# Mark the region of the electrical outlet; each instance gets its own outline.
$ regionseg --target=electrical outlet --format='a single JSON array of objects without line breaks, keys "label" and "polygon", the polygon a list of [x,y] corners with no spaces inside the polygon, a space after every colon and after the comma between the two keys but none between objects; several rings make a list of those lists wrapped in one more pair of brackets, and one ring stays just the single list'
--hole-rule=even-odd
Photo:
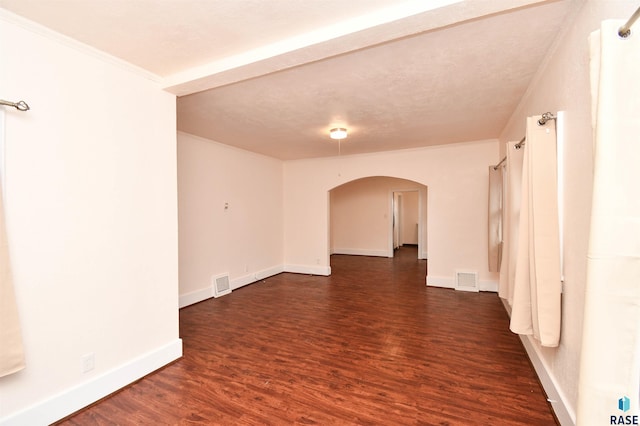
[{"label": "electrical outlet", "polygon": [[94,369],[95,365],[95,359],[94,354],[93,352],[85,355],[81,357],[81,367],[82,373],[86,373]]}]

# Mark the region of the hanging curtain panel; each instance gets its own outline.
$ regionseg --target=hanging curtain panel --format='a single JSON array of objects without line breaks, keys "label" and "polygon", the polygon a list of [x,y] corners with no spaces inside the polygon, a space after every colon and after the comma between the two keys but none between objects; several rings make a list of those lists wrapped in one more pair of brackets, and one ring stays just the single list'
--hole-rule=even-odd
[{"label": "hanging curtain panel", "polygon": [[489,198],[488,203],[489,207],[488,216],[488,243],[489,265],[489,271],[494,272],[500,272],[502,244],[502,215],[503,187],[502,178],[503,167],[498,167],[497,169],[493,166],[489,166]]},{"label": "hanging curtain panel", "polygon": [[2,192],[2,188],[0,185],[0,377],[14,373],[25,368],[23,346],[17,307],[11,275],[10,261],[4,216],[4,210]]},{"label": "hanging curtain panel", "polygon": [[624,21],[603,21],[600,30],[591,34],[591,84],[594,131],[594,173],[591,222],[588,257],[577,419],[579,425],[610,424],[611,416],[640,416],[640,137],[640,27],[626,39],[618,37],[618,29]]},{"label": "hanging curtain panel", "polygon": [[537,124],[541,116],[527,118],[526,143],[524,147],[521,193],[521,205],[518,236],[518,242],[512,310],[510,329],[515,333],[532,336],[544,346],[553,347],[559,345],[561,314],[561,286],[559,229],[557,187],[557,155],[555,122],[551,120],[542,125]]},{"label": "hanging curtain panel", "polygon": [[507,300],[510,307],[513,303],[513,289],[515,281],[515,271],[517,256],[519,219],[520,215],[522,170],[523,157],[524,149],[516,149],[515,147],[518,142],[508,142],[506,148],[507,153],[504,173],[503,206],[503,231],[502,235],[503,239],[502,258],[500,271],[499,294],[500,297]]}]

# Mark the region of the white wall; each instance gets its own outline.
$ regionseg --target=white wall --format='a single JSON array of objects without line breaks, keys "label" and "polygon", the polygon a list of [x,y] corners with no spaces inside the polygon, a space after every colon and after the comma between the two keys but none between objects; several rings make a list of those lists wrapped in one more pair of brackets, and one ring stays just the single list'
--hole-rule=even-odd
[{"label": "white wall", "polygon": [[178,136],[179,245],[180,305],[185,306],[212,296],[211,281],[213,276],[228,273],[233,289],[282,271],[283,259],[283,177],[283,163],[279,160],[246,151],[180,132]]},{"label": "white wall", "polygon": [[346,182],[369,176],[388,176],[409,179],[429,187],[428,213],[429,283],[452,287],[455,269],[477,270],[485,285],[495,286],[498,276],[488,271],[487,250],[487,166],[498,162],[498,140],[483,141],[399,151],[336,158],[312,159],[286,162],[284,166],[284,182],[285,264],[289,269],[317,273],[329,273],[329,190]]},{"label": "white wall", "polygon": [[[577,399],[586,274],[586,267],[591,204],[593,153],[590,104],[588,35],[599,28],[601,20],[612,18],[627,19],[638,6],[638,1],[590,0],[580,7],[566,26],[566,31],[560,35],[554,47],[542,65],[526,94],[501,136],[501,141],[518,140],[525,134],[525,117],[545,112],[565,111],[565,160],[563,166],[565,171],[564,250],[564,292],[562,300],[562,325],[560,345],[557,349],[539,347],[533,339],[529,343],[536,352],[558,390],[570,417],[575,421],[575,410]],[[502,154],[505,148],[501,143]]]},{"label": "white wall", "polygon": [[[180,356],[182,346],[178,336],[178,303],[175,97],[161,90],[158,84],[115,60],[2,12],[0,19],[0,94],[5,99],[27,101],[32,109],[28,113],[6,108],[6,185],[5,204],[11,262],[26,355],[26,370],[0,379],[0,424],[47,424],[78,409]],[[81,372],[81,356],[90,353],[95,355],[95,369],[86,373]]]},{"label": "white wall", "polygon": [[[415,192],[403,192],[403,201],[406,205],[403,211],[407,222],[406,243],[418,244],[415,226],[418,220],[418,191],[422,191],[423,209],[423,222],[426,226],[426,187],[418,183],[402,179],[377,176],[353,181],[340,186],[330,191],[330,215],[331,253],[368,255],[377,256],[389,256],[391,247],[391,228],[392,220],[391,203],[392,191],[397,190],[415,189]],[[425,237],[422,244],[426,246]]]}]

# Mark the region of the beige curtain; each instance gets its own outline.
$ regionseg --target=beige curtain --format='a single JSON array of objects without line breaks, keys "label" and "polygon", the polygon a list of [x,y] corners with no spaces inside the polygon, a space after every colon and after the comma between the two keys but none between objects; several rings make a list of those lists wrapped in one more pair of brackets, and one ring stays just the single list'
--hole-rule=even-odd
[{"label": "beige curtain", "polygon": [[489,265],[489,271],[496,272],[500,271],[502,240],[502,193],[503,189],[502,176],[502,166],[496,168],[493,166],[489,166],[489,197],[488,204],[489,208],[488,213],[488,243]]},{"label": "beige curtain", "polygon": [[[594,157],[594,180],[588,258],[577,417],[578,425],[593,425],[608,424],[611,415],[640,415],[640,155],[640,26],[640,22],[635,24],[634,33],[626,39],[619,39],[617,31],[624,21],[603,21],[600,30],[591,34],[591,74],[595,144]],[[618,410],[618,400],[629,397],[630,409],[626,411]]]},{"label": "beige curtain", "polygon": [[502,235],[503,241],[500,272],[499,291],[499,296],[507,300],[511,307],[513,303],[513,289],[515,281],[515,269],[517,257],[518,239],[518,232],[520,212],[522,169],[523,157],[524,149],[515,149],[517,142],[508,142],[506,148],[506,159],[504,171],[503,190],[504,197],[503,201],[502,222],[503,228]]},{"label": "beige curtain", "polygon": [[541,126],[537,122],[540,116],[527,118],[526,143],[524,147],[521,194],[521,206],[513,299],[510,329],[515,333],[534,336],[544,346],[554,347],[558,345],[560,336],[561,297],[560,246],[557,189],[557,156],[555,122],[552,120]]},{"label": "beige curtain", "polygon": [[25,367],[22,340],[17,308],[16,301],[11,276],[8,248],[4,215],[2,188],[0,184],[0,377],[8,375],[17,372]]}]

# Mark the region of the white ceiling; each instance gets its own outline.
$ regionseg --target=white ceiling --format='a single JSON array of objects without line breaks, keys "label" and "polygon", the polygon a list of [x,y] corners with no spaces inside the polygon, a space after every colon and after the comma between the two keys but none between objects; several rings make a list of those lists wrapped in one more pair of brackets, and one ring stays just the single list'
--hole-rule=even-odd
[{"label": "white ceiling", "polygon": [[278,158],[291,159],[338,155],[338,144],[327,137],[331,127],[348,127],[350,136],[340,144],[342,155],[487,139],[498,137],[573,7],[578,7],[579,0],[128,0],[0,0],[1,7],[156,74],[167,90],[178,95],[178,130]]}]

